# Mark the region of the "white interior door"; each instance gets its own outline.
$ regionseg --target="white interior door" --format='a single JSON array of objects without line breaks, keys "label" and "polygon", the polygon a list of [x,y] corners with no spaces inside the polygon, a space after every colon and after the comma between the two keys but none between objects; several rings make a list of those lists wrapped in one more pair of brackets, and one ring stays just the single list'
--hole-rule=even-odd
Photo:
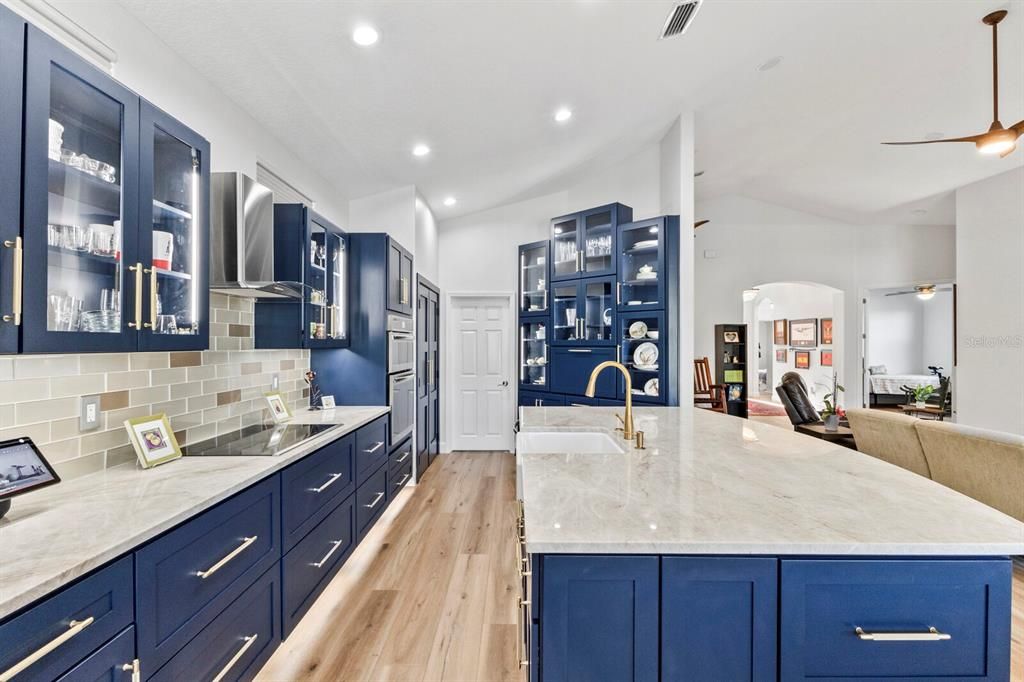
[{"label": "white interior door", "polygon": [[512,348],[510,340],[515,336],[509,331],[511,317],[510,302],[507,297],[482,296],[453,298],[451,311],[452,325],[453,388],[451,402],[454,407],[452,418],[452,450],[482,450],[511,451],[513,447],[512,429],[514,418],[510,369]]}]

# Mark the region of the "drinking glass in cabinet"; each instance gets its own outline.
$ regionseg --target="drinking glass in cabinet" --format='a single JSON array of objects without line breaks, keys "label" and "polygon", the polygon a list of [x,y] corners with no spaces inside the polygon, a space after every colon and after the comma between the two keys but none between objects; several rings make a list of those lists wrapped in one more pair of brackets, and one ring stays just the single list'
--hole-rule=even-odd
[{"label": "drinking glass in cabinet", "polygon": [[158,127],[154,127],[154,141],[152,254],[149,272],[151,280],[152,332],[156,334],[198,334],[202,311],[198,310],[198,292],[195,282],[197,277],[196,268],[199,264],[197,215],[199,210],[197,195],[199,182],[200,160],[196,149]]},{"label": "drinking glass in cabinet", "polygon": [[554,287],[552,303],[553,309],[552,317],[554,329],[554,339],[560,341],[576,340],[580,338],[577,314],[577,285],[575,282],[567,285]]},{"label": "drinking glass in cabinet", "polygon": [[612,248],[613,234],[612,216],[611,212],[601,212],[585,216],[584,222],[583,245],[583,271],[595,273],[614,270]]},{"label": "drinking glass in cabinet", "polygon": [[589,341],[604,341],[611,340],[611,328],[614,310],[613,285],[611,281],[598,281],[585,284],[585,315],[581,326],[585,333],[584,338]]},{"label": "drinking glass in cabinet", "polygon": [[543,246],[523,250],[520,256],[520,289],[522,298],[520,303],[522,312],[542,312],[547,310],[547,282],[546,278],[547,268],[547,249]]},{"label": "drinking glass in cabinet", "polygon": [[47,330],[58,332],[118,333],[121,329],[120,307],[123,294],[123,271],[120,257],[122,196],[119,180],[123,152],[121,144],[123,111],[120,103],[56,66],[51,66],[48,163],[47,268],[46,272]]},{"label": "drinking glass in cabinet", "polygon": [[556,223],[553,227],[553,275],[556,277],[568,275],[572,275],[580,270],[577,246],[577,224],[575,218]]},{"label": "drinking glass in cabinet", "polygon": [[538,322],[522,323],[520,329],[521,360],[520,375],[520,384],[524,386],[543,387],[547,385],[547,375],[548,349],[546,335],[546,324]]}]

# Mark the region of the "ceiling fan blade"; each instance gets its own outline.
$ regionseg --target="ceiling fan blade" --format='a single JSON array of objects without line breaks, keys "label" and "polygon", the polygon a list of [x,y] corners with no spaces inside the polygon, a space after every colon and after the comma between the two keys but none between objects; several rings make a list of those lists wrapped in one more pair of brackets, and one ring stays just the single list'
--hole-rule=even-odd
[{"label": "ceiling fan blade", "polygon": [[887,297],[894,296],[899,296],[918,293],[915,289],[910,291],[891,292],[883,295]]},{"label": "ceiling fan blade", "polygon": [[710,222],[709,218],[704,220],[700,220],[695,222],[694,224],[694,228],[695,230],[706,224]]},{"label": "ceiling fan blade", "polygon": [[1009,129],[1013,130],[1017,135],[1019,137],[1024,135],[1024,120],[1022,120],[1010,127]]},{"label": "ceiling fan blade", "polygon": [[984,133],[983,134],[975,135],[956,138],[933,140],[898,142],[883,142],[884,145],[913,145],[956,142],[975,142],[983,137]]}]

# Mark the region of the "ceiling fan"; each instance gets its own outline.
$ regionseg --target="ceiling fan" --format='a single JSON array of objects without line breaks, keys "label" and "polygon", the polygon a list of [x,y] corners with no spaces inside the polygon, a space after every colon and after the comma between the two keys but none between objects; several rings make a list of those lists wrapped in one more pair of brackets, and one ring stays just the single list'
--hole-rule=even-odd
[{"label": "ceiling fan", "polygon": [[953,287],[947,287],[939,288],[935,285],[929,284],[927,285],[919,285],[910,290],[886,293],[885,296],[899,296],[912,294],[916,294],[919,299],[924,300],[930,300],[939,291],[951,291]]},{"label": "ceiling fan", "polygon": [[694,230],[695,230],[706,224],[710,222],[709,218],[703,220],[699,220],[694,223]]},{"label": "ceiling fan", "polygon": [[1007,15],[1007,10],[998,10],[987,15],[982,19],[983,23],[992,27],[993,77],[993,120],[988,131],[980,134],[956,138],[907,142],[883,142],[887,145],[910,145],[955,142],[973,142],[980,153],[988,155],[998,154],[1001,158],[1007,156],[1016,149],[1016,141],[1024,132],[1024,119],[1009,128],[1004,128],[999,120],[998,109],[998,65],[997,42],[997,26]]}]

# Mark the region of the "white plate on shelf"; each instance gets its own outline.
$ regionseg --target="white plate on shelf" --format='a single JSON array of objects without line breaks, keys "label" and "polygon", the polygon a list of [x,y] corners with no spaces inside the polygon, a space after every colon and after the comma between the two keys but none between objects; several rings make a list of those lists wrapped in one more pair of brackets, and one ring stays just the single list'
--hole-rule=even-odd
[{"label": "white plate on shelf", "polygon": [[659,378],[652,378],[645,383],[643,391],[645,395],[656,397],[659,395]]},{"label": "white plate on shelf", "polygon": [[659,351],[656,344],[649,342],[643,342],[633,351],[633,364],[639,367],[656,366],[659,358]]},{"label": "white plate on shelf", "polygon": [[634,321],[629,328],[629,334],[631,338],[636,339],[642,338],[648,333],[648,328],[645,322],[641,321]]},{"label": "white plate on shelf", "polygon": [[644,240],[636,242],[633,247],[635,249],[640,249],[655,248],[658,243],[658,239],[651,239],[649,240]]},{"label": "white plate on shelf", "polygon": [[643,304],[643,301],[635,300],[630,300],[632,301],[627,301],[627,305],[632,306],[639,305]]}]

